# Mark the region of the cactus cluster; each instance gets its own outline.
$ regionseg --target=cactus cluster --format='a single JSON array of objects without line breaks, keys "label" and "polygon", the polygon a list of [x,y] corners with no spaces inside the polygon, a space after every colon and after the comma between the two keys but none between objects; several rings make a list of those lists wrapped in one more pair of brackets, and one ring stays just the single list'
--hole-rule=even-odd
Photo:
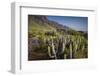
[{"label": "cactus cluster", "polygon": [[71,36],[67,35],[69,36],[64,37],[66,36],[62,37],[64,36],[56,38],[56,42],[52,36],[47,42],[49,43],[48,46],[48,54],[50,58],[58,59],[61,58],[67,59],[70,58],[70,59],[74,58],[87,57],[85,55],[85,51],[87,51],[87,48],[84,47],[88,46],[84,44],[86,44],[85,41],[86,43],[85,38],[79,36],[75,36],[69,35]]},{"label": "cactus cluster", "polygon": [[[42,34],[37,36],[36,36],[31,39],[33,41],[29,41],[32,42],[30,43],[32,46],[31,48],[31,46],[28,48],[32,49],[30,51],[36,50],[36,52],[44,53],[48,55],[45,56],[48,57],[50,59],[72,59],[83,58],[87,58],[88,56],[88,43],[87,39],[83,36],[79,35],[59,35],[59,34],[51,36],[53,35],[51,35],[47,36]],[[31,43],[33,42],[35,42],[35,43]],[[33,44],[35,45],[32,45]]]}]

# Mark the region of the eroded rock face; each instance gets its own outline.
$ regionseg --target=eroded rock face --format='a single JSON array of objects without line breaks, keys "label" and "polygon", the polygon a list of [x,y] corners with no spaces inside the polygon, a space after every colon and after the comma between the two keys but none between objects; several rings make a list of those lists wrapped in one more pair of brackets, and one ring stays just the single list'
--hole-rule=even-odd
[{"label": "eroded rock face", "polygon": [[46,16],[36,15],[29,15],[28,17],[29,21],[35,21],[39,23],[48,23],[48,20]]}]

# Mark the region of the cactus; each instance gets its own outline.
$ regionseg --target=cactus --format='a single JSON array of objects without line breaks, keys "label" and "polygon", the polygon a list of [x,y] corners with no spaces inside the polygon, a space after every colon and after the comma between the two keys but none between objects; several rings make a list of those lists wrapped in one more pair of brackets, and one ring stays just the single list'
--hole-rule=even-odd
[{"label": "cactus", "polygon": [[55,48],[52,36],[51,38],[51,44],[49,44],[48,49],[48,54],[50,58],[54,58],[57,59],[56,54]]},{"label": "cactus", "polygon": [[54,56],[52,56],[50,46],[48,46],[48,54],[50,58],[54,58]]},{"label": "cactus", "polygon": [[55,52],[55,48],[53,40],[53,38],[51,42],[53,43],[51,43],[52,49],[53,54],[57,53]]},{"label": "cactus", "polygon": [[64,53],[64,59],[67,59],[67,55],[68,54]]},{"label": "cactus", "polygon": [[57,59],[56,54],[55,47],[52,39],[52,51],[54,55],[55,59]]},{"label": "cactus", "polygon": [[[85,51],[85,47],[86,45],[85,44],[86,42],[84,38],[80,36],[75,35],[77,36],[70,35],[65,36],[55,37],[55,38],[51,36],[51,37],[47,39],[49,44],[47,48],[48,48],[48,54],[50,58],[56,58],[54,59],[60,58],[57,56],[62,55],[63,58],[66,59],[67,59],[67,55],[70,56],[70,59],[74,58],[72,57],[76,58],[83,57],[85,52],[84,49]],[[69,47],[65,45],[68,43],[69,45]],[[60,43],[60,44],[57,43],[61,42]],[[69,52],[68,50],[69,48]]]},{"label": "cactus", "polygon": [[66,46],[65,48],[66,43],[66,39],[64,38],[62,45],[62,53],[64,53]]},{"label": "cactus", "polygon": [[85,46],[83,44],[82,48],[82,52],[84,52]]},{"label": "cactus", "polygon": [[49,57],[51,57],[50,46],[48,46],[48,53]]},{"label": "cactus", "polygon": [[72,44],[70,42],[70,59],[72,59]]}]

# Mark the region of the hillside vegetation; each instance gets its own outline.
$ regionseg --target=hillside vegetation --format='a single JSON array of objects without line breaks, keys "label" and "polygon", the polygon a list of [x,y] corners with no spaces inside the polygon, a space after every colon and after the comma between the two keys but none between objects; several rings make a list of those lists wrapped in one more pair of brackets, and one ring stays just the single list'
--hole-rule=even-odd
[{"label": "hillside vegetation", "polygon": [[58,23],[53,21],[49,20],[48,19],[46,16],[36,15],[28,15],[28,60],[41,60],[58,59],[74,59],[87,58],[88,56],[88,41],[87,32],[79,31],[75,31],[77,30],[71,29],[71,28]]}]

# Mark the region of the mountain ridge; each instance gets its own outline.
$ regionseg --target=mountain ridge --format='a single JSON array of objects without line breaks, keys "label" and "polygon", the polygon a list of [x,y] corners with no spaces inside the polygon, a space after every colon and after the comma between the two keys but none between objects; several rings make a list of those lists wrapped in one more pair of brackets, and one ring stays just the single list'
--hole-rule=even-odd
[{"label": "mountain ridge", "polygon": [[28,15],[28,22],[29,28],[29,32],[45,32],[43,33],[48,32],[54,32],[58,33],[61,32],[59,33],[64,32],[61,34],[65,34],[68,35],[66,34],[75,35],[82,35],[86,37],[87,39],[87,32],[81,31],[77,31],[71,28],[59,23],[48,19],[47,16],[37,15]]},{"label": "mountain ridge", "polygon": [[[57,29],[63,29],[67,30],[72,29],[59,23],[48,19],[46,16],[38,15],[37,16],[33,15],[29,15],[29,21],[31,21],[35,22],[34,21],[41,24],[47,24]],[[30,23],[31,22],[29,22],[29,23]]]}]

